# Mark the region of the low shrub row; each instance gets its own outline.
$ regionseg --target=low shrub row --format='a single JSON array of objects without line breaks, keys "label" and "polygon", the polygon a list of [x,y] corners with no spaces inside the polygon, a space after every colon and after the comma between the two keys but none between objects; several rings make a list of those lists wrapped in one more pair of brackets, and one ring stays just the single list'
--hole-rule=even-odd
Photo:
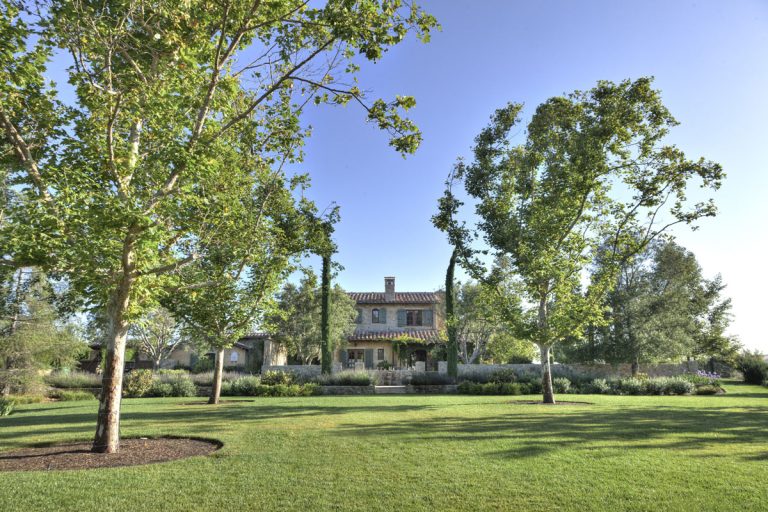
[{"label": "low shrub row", "polygon": [[320,386],[312,383],[300,384],[278,384],[270,385],[247,383],[240,383],[239,380],[231,383],[223,383],[221,393],[224,396],[245,396],[268,397],[294,397],[311,396],[320,394]]},{"label": "low shrub row", "polygon": [[5,416],[9,416],[13,411],[15,404],[13,400],[8,398],[0,397],[0,417]]},{"label": "low shrub row", "polygon": [[153,375],[152,370],[134,370],[125,375],[123,386],[123,395],[127,397],[137,398],[144,397],[189,397],[196,396],[197,392],[197,388],[192,380],[186,372],[168,373],[161,375]]},{"label": "low shrub row", "polygon": [[313,383],[323,386],[369,386],[377,384],[377,377],[366,372],[342,371],[335,374],[325,375],[320,375],[312,379]]},{"label": "low shrub row", "polygon": [[101,376],[93,373],[81,372],[72,371],[74,372],[54,372],[44,377],[44,382],[49,386],[65,389],[72,388],[82,388],[99,387],[102,385]]},{"label": "low shrub row", "polygon": [[74,391],[57,389],[53,389],[48,394],[49,398],[61,401],[87,401],[94,400],[97,398],[93,393],[85,391]]},{"label": "low shrub row", "polygon": [[[627,395],[686,395],[693,394],[710,395],[722,392],[722,388],[709,382],[697,386],[687,378],[682,377],[662,377],[642,379],[634,378],[615,379],[611,380],[597,379],[575,383],[564,377],[553,378],[553,387],[556,394],[604,394]],[[516,382],[504,382],[500,381],[482,382],[465,381],[459,384],[458,389],[459,393],[477,395],[506,395],[539,394],[543,391],[540,381],[522,379]]]}]

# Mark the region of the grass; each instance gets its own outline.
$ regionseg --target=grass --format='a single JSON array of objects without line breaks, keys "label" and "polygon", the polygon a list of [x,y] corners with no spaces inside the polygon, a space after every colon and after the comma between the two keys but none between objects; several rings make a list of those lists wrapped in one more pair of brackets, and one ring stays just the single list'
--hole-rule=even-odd
[{"label": "grass", "polygon": [[[678,397],[581,395],[567,399],[590,401],[593,405],[558,406],[511,405],[507,402],[527,397],[454,396],[328,396],[297,398],[260,398],[213,407],[180,405],[180,399],[125,399],[122,429],[124,437],[174,435],[213,437],[225,443],[216,455],[149,466],[88,471],[11,473],[1,475],[0,510],[166,510],[527,510],[642,510],[768,510],[768,388],[727,384],[728,395]],[[14,415],[0,419],[0,451],[43,442],[87,440],[92,434],[96,410],[94,402],[20,405]]]}]

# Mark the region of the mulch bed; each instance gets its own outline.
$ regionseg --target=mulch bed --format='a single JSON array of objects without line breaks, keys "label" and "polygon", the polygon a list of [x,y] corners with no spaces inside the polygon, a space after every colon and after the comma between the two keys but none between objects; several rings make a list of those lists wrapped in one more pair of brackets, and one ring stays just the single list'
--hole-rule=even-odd
[{"label": "mulch bed", "polygon": [[11,471],[72,470],[141,465],[163,462],[201,455],[207,455],[221,448],[222,444],[216,441],[184,438],[141,438],[121,440],[119,453],[113,454],[92,453],[90,442],[62,444],[0,452],[0,472]]},{"label": "mulch bed", "polygon": [[556,406],[561,405],[594,405],[590,402],[572,401],[558,401],[554,404],[549,404],[542,401],[513,400],[506,403],[517,405],[545,405],[549,406],[554,405]]}]

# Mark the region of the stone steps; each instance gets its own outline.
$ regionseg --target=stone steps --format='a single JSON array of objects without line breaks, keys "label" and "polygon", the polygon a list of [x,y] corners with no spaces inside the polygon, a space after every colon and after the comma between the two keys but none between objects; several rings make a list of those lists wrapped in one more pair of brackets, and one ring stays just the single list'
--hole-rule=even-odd
[{"label": "stone steps", "polygon": [[402,385],[377,385],[374,389],[374,394],[406,394],[406,386]]}]

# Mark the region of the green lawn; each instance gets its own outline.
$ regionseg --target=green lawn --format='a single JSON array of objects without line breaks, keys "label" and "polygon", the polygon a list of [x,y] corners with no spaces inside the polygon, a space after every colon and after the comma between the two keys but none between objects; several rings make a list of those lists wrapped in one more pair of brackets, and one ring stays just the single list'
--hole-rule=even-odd
[{"label": "green lawn", "polygon": [[[734,384],[726,396],[666,397],[569,396],[573,399],[595,404],[551,407],[507,404],[511,397],[425,396],[367,396],[258,399],[214,408],[178,405],[186,398],[124,400],[123,436],[195,435],[220,439],[225,447],[214,455],[148,466],[82,471],[7,473],[0,474],[0,511],[29,510],[140,510],[215,510],[221,512],[240,510],[571,510],[646,510],[745,511],[768,510],[768,389]],[[0,419],[0,451],[42,442],[86,440],[92,435],[96,402],[21,405],[13,416]]]}]

